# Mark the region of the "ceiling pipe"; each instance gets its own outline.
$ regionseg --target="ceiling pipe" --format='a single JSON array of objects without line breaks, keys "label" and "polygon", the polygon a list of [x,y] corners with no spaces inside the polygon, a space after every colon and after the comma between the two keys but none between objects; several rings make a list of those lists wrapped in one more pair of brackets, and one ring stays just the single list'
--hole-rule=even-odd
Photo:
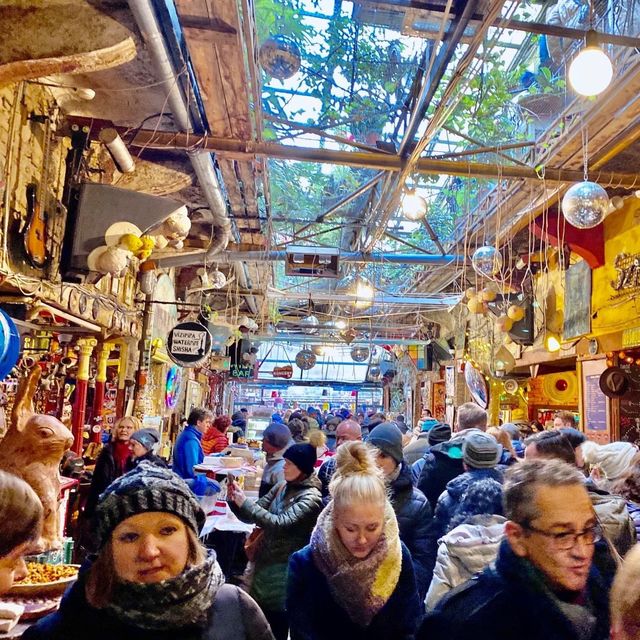
[{"label": "ceiling pipe", "polygon": [[364,337],[355,340],[348,346],[338,335],[322,336],[314,336],[295,334],[277,334],[273,335],[265,334],[250,336],[253,342],[286,342],[306,344],[316,344],[328,346],[336,345],[338,346],[353,347],[373,344],[378,345],[401,345],[424,346],[431,344],[434,340],[425,340],[401,338],[387,338],[379,336],[373,337]]},{"label": "ceiling pipe", "polygon": [[[413,296],[400,294],[376,294],[371,301],[371,306],[377,306],[385,304],[418,306],[419,307],[431,307],[437,309],[441,309],[453,307],[460,302],[463,294],[426,294],[422,296],[418,295]],[[282,291],[274,289],[268,289],[265,296],[269,299],[282,300],[310,300],[314,302],[359,303],[363,303],[362,299],[355,295],[329,293],[313,290],[309,290],[297,292],[291,291]]]},{"label": "ceiling pipe", "polygon": [[[457,266],[465,263],[465,257],[461,255],[442,255],[421,253],[415,254],[389,253],[368,253],[357,251],[355,252],[340,252],[339,261],[346,263],[355,263],[406,264],[440,266],[447,265]],[[229,264],[236,261],[243,261],[260,263],[282,261],[287,258],[287,251],[261,251],[227,252],[213,256],[212,261],[218,264]],[[314,247],[309,247],[309,253],[313,252]]]},{"label": "ceiling pipe", "polygon": [[[177,127],[184,131],[193,131],[192,120],[180,88],[180,83],[174,68],[151,0],[129,0],[129,6],[150,53],[159,80],[164,83],[164,89],[168,92],[167,101]],[[159,267],[180,267],[209,261],[213,255],[225,249],[231,237],[231,221],[228,216],[226,202],[217,178],[210,153],[186,151],[190,160],[213,217],[213,239],[204,254],[163,258],[156,261]]]}]

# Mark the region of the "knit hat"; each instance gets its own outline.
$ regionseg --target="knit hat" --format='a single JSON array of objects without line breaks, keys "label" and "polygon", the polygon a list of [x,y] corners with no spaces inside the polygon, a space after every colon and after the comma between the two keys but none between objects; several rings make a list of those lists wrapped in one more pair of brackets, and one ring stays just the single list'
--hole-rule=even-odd
[{"label": "knit hat", "polygon": [[300,443],[291,446],[284,452],[283,457],[284,458],[291,461],[303,474],[309,476],[313,473],[317,457],[316,448],[307,443]]},{"label": "knit hat", "polygon": [[463,459],[465,464],[470,467],[475,469],[488,468],[494,468],[502,456],[502,446],[498,443],[494,437],[488,434],[478,431],[469,434],[465,437],[462,448]]},{"label": "knit hat", "polygon": [[368,438],[367,443],[375,447],[385,454],[393,458],[399,464],[403,458],[402,433],[394,423],[388,422],[383,422],[371,430]]},{"label": "knit hat", "polygon": [[115,480],[100,497],[95,514],[95,538],[99,549],[107,543],[114,528],[129,517],[147,512],[163,512],[175,515],[183,519],[186,525],[198,534],[206,519],[198,501],[184,481],[173,472],[143,460],[135,469]]},{"label": "knit hat", "polygon": [[431,431],[435,427],[441,424],[437,419],[433,418],[426,418],[421,421],[421,432],[427,432]]},{"label": "knit hat", "polygon": [[291,432],[285,424],[275,422],[271,422],[263,432],[263,440],[272,446],[277,448],[278,450],[286,447],[292,439]]},{"label": "knit hat", "polygon": [[450,425],[444,424],[439,423],[429,430],[427,439],[429,446],[433,446],[440,443],[450,440],[452,433]]},{"label": "knit hat", "polygon": [[156,444],[160,441],[160,433],[156,429],[148,428],[144,428],[136,431],[130,436],[130,440],[138,441],[147,451],[151,451]]},{"label": "knit hat", "polygon": [[591,441],[587,441],[582,444],[581,449],[585,462],[594,465],[598,465],[608,480],[616,479],[623,475],[631,465],[633,460],[638,454],[638,448],[634,445],[628,442],[614,442],[603,446]]}]

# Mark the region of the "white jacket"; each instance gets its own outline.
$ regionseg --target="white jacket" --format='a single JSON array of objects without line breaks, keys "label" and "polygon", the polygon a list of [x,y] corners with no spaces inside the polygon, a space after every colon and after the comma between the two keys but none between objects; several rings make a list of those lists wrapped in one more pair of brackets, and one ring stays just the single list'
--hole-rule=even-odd
[{"label": "white jacket", "polygon": [[450,590],[463,583],[482,571],[496,559],[499,546],[504,537],[504,526],[506,521],[504,517],[495,515],[475,516],[470,522],[461,524],[440,539],[433,578],[425,600],[426,611],[432,610],[443,596]]}]

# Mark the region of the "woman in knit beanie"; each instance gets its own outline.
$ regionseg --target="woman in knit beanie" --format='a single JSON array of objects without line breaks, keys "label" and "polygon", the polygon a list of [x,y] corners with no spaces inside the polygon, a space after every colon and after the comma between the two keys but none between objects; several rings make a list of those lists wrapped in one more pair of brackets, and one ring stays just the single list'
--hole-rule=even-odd
[{"label": "woman in knit beanie", "polygon": [[400,540],[395,513],[388,499],[383,473],[377,466],[372,448],[361,442],[347,442],[338,447],[336,470],[329,485],[332,500],[320,515],[308,546],[292,555],[289,564],[287,595],[287,610],[291,618],[291,639],[333,640],[337,638],[366,638],[370,640],[386,640],[392,638],[412,638],[422,615],[410,553]]},{"label": "woman in knit beanie", "polygon": [[163,468],[168,468],[167,462],[155,454],[155,449],[160,441],[160,434],[157,430],[150,428],[143,428],[133,433],[130,438],[129,443],[133,465],[136,466],[145,460]]},{"label": "woman in knit beanie", "polygon": [[213,551],[207,552],[198,541],[198,533],[206,518],[198,502],[183,480],[171,471],[143,461],[134,470],[115,481],[102,495],[95,514],[95,534],[98,545],[98,555],[91,565],[82,570],[78,580],[65,595],[58,611],[42,620],[23,634],[24,640],[79,640],[90,637],[94,640],[174,640],[268,640],[273,638],[265,619],[254,601],[237,587],[227,585]]},{"label": "woman in knit beanie", "polygon": [[311,532],[323,505],[320,490],[320,483],[314,471],[316,460],[316,450],[310,443],[293,444],[284,451],[284,481],[278,483],[265,495],[256,502],[247,498],[236,482],[229,486],[228,500],[231,508],[241,521],[258,525],[262,532],[258,548],[254,552],[250,592],[264,612],[277,640],[287,640],[289,623],[285,604],[287,565],[290,555],[308,544]]}]

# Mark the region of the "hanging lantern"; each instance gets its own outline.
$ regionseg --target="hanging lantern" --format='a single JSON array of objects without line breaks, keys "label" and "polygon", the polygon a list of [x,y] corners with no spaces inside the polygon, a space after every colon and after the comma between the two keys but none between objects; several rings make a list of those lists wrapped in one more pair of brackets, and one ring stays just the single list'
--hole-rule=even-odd
[{"label": "hanging lantern", "polygon": [[356,362],[360,363],[365,361],[369,358],[370,352],[368,347],[361,346],[357,346],[352,348],[350,354],[352,359]]},{"label": "hanging lantern", "polygon": [[609,197],[605,189],[596,183],[585,181],[573,185],[565,194],[562,201],[562,211],[565,218],[572,226],[581,229],[593,228],[603,221],[609,209]]},{"label": "hanging lantern", "polygon": [[492,277],[499,272],[503,264],[502,257],[496,248],[492,246],[484,246],[477,249],[474,253],[471,260],[473,268],[479,276]]},{"label": "hanging lantern", "polygon": [[260,64],[264,70],[273,77],[282,80],[289,78],[296,74],[300,68],[301,64],[301,54],[298,45],[291,39],[282,35],[276,35],[270,37],[261,45],[258,56]]},{"label": "hanging lantern", "polygon": [[305,348],[298,352],[295,358],[296,365],[302,370],[304,371],[312,369],[316,364],[317,359],[315,354],[309,349]]},{"label": "hanging lantern", "polygon": [[318,318],[314,315],[310,315],[303,318],[300,322],[300,324],[303,328],[303,332],[307,334],[313,334],[317,333],[319,324]]},{"label": "hanging lantern", "polygon": [[403,214],[408,220],[415,221],[419,220],[425,217],[427,210],[427,201],[414,190],[410,190],[403,195],[401,203]]}]

